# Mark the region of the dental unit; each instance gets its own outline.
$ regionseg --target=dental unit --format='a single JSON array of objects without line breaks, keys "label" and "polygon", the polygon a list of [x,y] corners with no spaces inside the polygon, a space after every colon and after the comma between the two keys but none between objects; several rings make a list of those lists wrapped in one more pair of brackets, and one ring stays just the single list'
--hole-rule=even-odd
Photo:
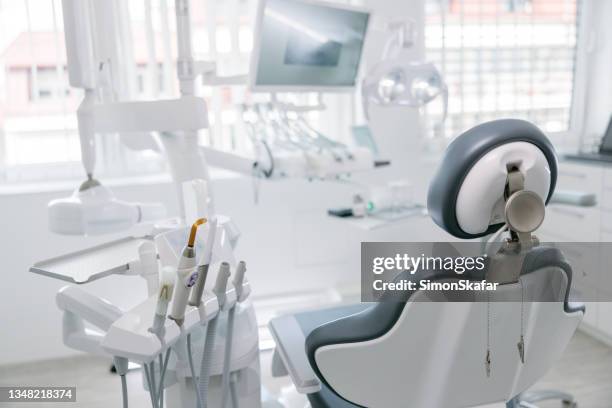
[{"label": "dental unit", "polygon": [[[101,11],[117,6],[103,1],[86,2],[62,0],[70,81],[72,86],[86,89],[85,98],[77,116],[84,166],[88,178],[70,199],[53,201],[48,208],[51,230],[62,234],[91,235],[123,231],[138,224],[145,226],[143,235],[128,237],[37,264],[30,270],[73,283],[86,283],[113,274],[140,275],[146,280],[149,297],[131,310],[122,310],[76,286],[68,286],[58,293],[57,302],[64,315],[65,343],[71,347],[112,358],[122,379],[125,407],[128,401],[124,380],[128,361],[140,363],[146,388],[150,392],[152,406],[194,406],[199,365],[191,374],[187,365],[193,356],[187,356],[185,348],[188,342],[199,350],[204,347],[205,329],[220,311],[218,299],[229,299],[226,308],[235,303],[235,286],[226,284],[229,277],[229,265],[235,265],[233,253],[240,234],[230,218],[215,213],[205,156],[214,152],[200,150],[197,143],[197,130],[208,127],[205,100],[194,95],[194,83],[199,76],[206,84],[227,83],[243,79],[217,77],[214,64],[192,59],[189,0],[176,1],[175,13],[178,32],[178,73],[181,95],[177,99],[132,102],[115,99],[113,89],[115,76],[108,74],[121,59],[119,42],[115,35],[94,35],[97,26],[113,31],[113,14]],[[127,139],[133,134],[156,135],[169,161],[179,203],[180,219],[167,219],[162,206],[127,202],[116,199],[110,190],[95,179],[95,134],[117,133],[124,133]],[[259,375],[258,334],[252,305],[247,302],[235,315],[235,328],[241,343],[232,349],[231,362],[233,369]],[[218,331],[219,340],[208,342],[207,357],[203,368],[207,376],[222,378],[221,362],[211,361],[226,344],[223,332]],[[205,291],[207,277],[218,261],[223,265],[213,292]],[[259,388],[239,392],[239,401],[261,401]],[[220,398],[221,392],[215,381],[203,398]],[[210,220],[204,239],[195,234],[205,218]],[[239,171],[244,161],[231,161],[222,163]],[[200,220],[189,229],[188,218]],[[95,330],[85,329],[87,323],[94,324]],[[248,287],[246,279],[241,285]]]},{"label": "dental unit", "polygon": [[[133,235],[34,264],[30,271],[69,282],[55,297],[63,316],[64,343],[71,348],[111,359],[120,375],[123,408],[128,407],[126,375],[129,361],[142,365],[142,380],[153,408],[275,408],[281,403],[270,400],[261,381],[259,331],[245,262],[235,255],[241,234],[233,220],[216,207],[209,171],[209,164],[257,178],[342,179],[355,172],[370,170],[391,164],[370,148],[339,142],[314,128],[306,119],[308,113],[324,110],[321,93],[354,90],[371,13],[360,8],[297,0],[261,0],[257,18],[255,49],[248,84],[253,93],[271,93],[270,101],[242,103],[239,110],[254,150],[253,158],[198,145],[198,131],[209,128],[206,100],[196,94],[196,80],[207,86],[245,84],[244,76],[218,77],[215,62],[195,60],[193,51],[190,0],[175,0],[177,71],[180,96],[171,100],[129,101],[117,97],[114,70],[122,57],[117,35],[93,35],[103,28],[114,32],[113,6],[102,0],[62,0],[70,84],[86,92],[77,114],[85,181],[70,197],[51,201],[48,208],[50,230],[65,235],[90,235],[125,232]],[[556,155],[547,137],[536,127],[521,120],[487,122],[460,135],[448,148],[441,169],[430,185],[427,209],[435,223],[454,237],[468,239],[507,234],[501,250],[493,251],[494,268],[486,275],[514,295],[523,289],[521,278],[543,287],[551,280],[561,290],[543,307],[526,306],[527,325],[543,318],[551,327],[521,334],[517,345],[510,329],[497,321],[483,319],[485,303],[420,303],[421,293],[412,293],[402,302],[352,305],[274,317],[268,326],[276,344],[272,365],[273,376],[289,377],[298,392],[308,399],[312,408],[413,406],[421,408],[445,408],[511,401],[511,408],[526,406],[525,390],[539,379],[569,341],[585,311],[558,295],[570,290],[571,278],[559,252],[541,247],[535,236],[555,189]],[[163,205],[121,201],[95,178],[96,136],[143,134],[159,146],[167,158],[178,205],[179,217],[169,218]],[[363,110],[369,118],[371,105],[407,107],[421,111],[434,100],[441,100],[445,120],[449,91],[439,70],[428,62],[406,63],[406,50],[412,46],[412,27],[405,22],[392,24],[382,63],[374,65],[362,82]],[[139,275],[147,282],[147,297],[126,311],[78,286],[111,275]],[[411,207],[411,185],[399,183],[363,196],[350,210],[363,216],[375,210]],[[303,11],[322,11],[351,20],[351,30],[337,30],[334,18],[328,33],[291,23]],[[307,52],[282,56],[274,53],[277,27],[288,38],[291,26],[302,36]],[[521,263],[545,251],[551,264],[532,263],[517,276],[504,265],[517,261],[510,252],[519,248]],[[305,105],[279,99],[281,92],[317,92],[317,104]],[[452,357],[441,347],[450,337],[462,350],[454,366],[442,365]],[[509,344],[519,349],[521,364],[500,357]],[[516,323],[516,311],[503,305],[500,319]],[[336,44],[349,49],[349,56],[342,60],[332,51]],[[481,333],[491,330],[499,342],[485,344]],[[559,346],[546,348],[555,328]],[[328,66],[339,66],[339,76],[325,75]],[[441,381],[450,385],[440,392],[428,393]],[[249,278],[258,272],[249,260]],[[541,271],[547,266],[555,270],[552,277]],[[292,65],[307,67],[296,75]],[[431,386],[421,387],[421,373]],[[437,319],[422,318],[429,310]],[[320,66],[312,61],[328,58]],[[488,389],[486,396],[473,390]]]}]

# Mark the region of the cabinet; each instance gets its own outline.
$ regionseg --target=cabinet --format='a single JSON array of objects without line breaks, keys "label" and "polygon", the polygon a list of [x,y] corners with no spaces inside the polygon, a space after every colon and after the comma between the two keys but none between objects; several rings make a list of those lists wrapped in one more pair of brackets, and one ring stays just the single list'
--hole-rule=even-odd
[{"label": "cabinet", "polygon": [[[585,298],[603,300],[612,300],[612,166],[604,164],[586,164],[576,162],[560,161],[556,190],[588,192],[596,194],[598,205],[588,208],[557,204],[550,204],[547,208],[546,218],[538,233],[541,241],[562,243],[564,253],[574,272],[574,288],[581,293],[585,293]],[[612,302],[586,302],[587,311],[583,324],[585,329],[612,344]],[[600,245],[588,245],[599,242],[611,243]]]}]

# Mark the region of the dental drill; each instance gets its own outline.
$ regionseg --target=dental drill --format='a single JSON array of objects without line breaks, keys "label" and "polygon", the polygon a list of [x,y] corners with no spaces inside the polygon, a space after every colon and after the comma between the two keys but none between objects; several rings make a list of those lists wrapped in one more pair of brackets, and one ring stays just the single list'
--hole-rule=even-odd
[{"label": "dental drill", "polygon": [[206,218],[200,218],[192,225],[187,245],[184,248],[177,267],[176,276],[175,293],[172,305],[172,310],[169,318],[175,321],[178,326],[182,326],[188,301],[189,293],[192,287],[196,284],[198,272],[196,266],[196,252],[194,246],[198,227],[206,222]]},{"label": "dental drill", "polygon": [[164,325],[169,304],[173,294],[175,281],[174,272],[173,267],[165,266],[161,272],[159,285],[158,298],[153,323],[149,331],[162,337],[163,337]]},{"label": "dental drill", "polygon": [[217,223],[217,219],[212,219],[209,225],[209,229],[205,243],[206,244],[201,262],[198,268],[198,275],[196,283],[191,292],[189,300],[189,305],[197,307],[201,304],[202,297],[208,272],[212,257],[212,252],[214,245],[216,235]]},{"label": "dental drill", "polygon": [[[213,219],[210,223],[208,232],[205,244],[205,248],[201,263],[198,267],[198,276],[197,281],[190,294],[189,305],[197,307],[201,306],[202,302],[201,300],[204,290],[210,264],[212,257],[212,251],[215,240],[217,225],[217,220]],[[198,408],[202,408],[205,404],[196,384],[197,379],[193,362],[193,358],[191,337],[191,333],[187,335],[187,351],[189,367],[194,385]],[[204,331],[207,332],[207,322],[204,326]]]},{"label": "dental drill", "polygon": [[[244,261],[240,261],[236,269],[234,276],[233,283],[236,293],[236,302],[232,308],[228,311],[228,317],[226,335],[226,343],[224,353],[222,380],[222,387],[221,408],[226,408],[227,400],[230,390],[230,374],[231,354],[233,337],[235,314],[237,306],[242,294],[244,277],[246,270],[246,264]],[[237,398],[234,390],[232,386],[232,407],[237,408]]]},{"label": "dental drill", "polygon": [[216,330],[220,314],[227,300],[226,292],[227,288],[227,283],[231,274],[229,263],[221,262],[213,291],[217,298],[219,306],[219,314],[209,323],[202,356],[198,386],[196,392],[199,393],[203,408],[207,408],[207,398],[210,373],[212,362],[212,356],[215,346]]}]

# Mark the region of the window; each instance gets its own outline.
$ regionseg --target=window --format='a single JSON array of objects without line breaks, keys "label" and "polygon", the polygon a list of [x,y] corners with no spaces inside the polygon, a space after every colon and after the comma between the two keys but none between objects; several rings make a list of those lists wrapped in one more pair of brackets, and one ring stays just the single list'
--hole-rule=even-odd
[{"label": "window", "polygon": [[505,117],[515,117],[532,121],[547,132],[569,131],[572,101],[577,38],[577,27],[580,11],[580,0],[426,0],[426,15],[425,38],[427,57],[441,69],[449,87],[449,113],[445,131],[447,136],[455,136],[465,129],[484,121]]},{"label": "window", "polygon": [[[83,97],[83,91],[69,87],[63,29],[62,0],[0,0],[0,183],[75,178],[83,178],[75,113]],[[115,93],[122,99],[141,100],[178,97],[178,83],[176,75],[176,30],[173,0],[130,0],[125,2],[99,2],[115,8],[111,14],[117,16],[122,35],[120,73],[112,79],[118,83]],[[191,2],[194,57],[199,60],[216,61],[220,75],[248,74],[250,54],[253,44],[253,28],[258,0],[204,0]],[[260,99],[268,100],[268,95],[251,95],[244,86],[207,87],[198,80],[196,92],[205,98],[209,109],[210,128],[201,132],[201,142],[226,150],[248,150],[250,142],[241,123],[239,105]],[[147,151],[132,150],[120,142],[119,135],[97,135],[98,153],[96,171],[99,177],[117,177],[165,171],[165,160],[161,155]],[[333,137],[340,138],[341,131],[349,132],[348,115],[337,113],[347,109],[346,96],[331,96],[327,98],[328,112],[310,114],[314,124]],[[314,94],[295,97],[303,103],[314,100]]]}]

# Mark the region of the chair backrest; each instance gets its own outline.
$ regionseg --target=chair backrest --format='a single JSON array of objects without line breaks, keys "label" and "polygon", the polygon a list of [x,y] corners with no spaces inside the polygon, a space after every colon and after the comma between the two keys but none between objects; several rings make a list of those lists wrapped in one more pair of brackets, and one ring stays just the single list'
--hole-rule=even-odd
[{"label": "chair backrest", "polygon": [[[466,300],[481,296],[480,301],[458,302],[433,302],[426,292],[414,291],[406,303],[399,304],[398,314],[390,313],[391,304],[379,303],[364,312],[319,327],[321,332],[310,336],[307,345],[311,362],[322,379],[337,394],[351,403],[367,407],[398,407],[441,408],[468,407],[509,400],[535,383],[562,354],[583,316],[584,308],[573,308],[566,298],[571,284],[571,271],[558,250],[540,248],[527,264],[519,283],[503,285],[489,295],[489,302],[482,298],[483,294],[466,293]],[[334,339],[325,343],[325,333],[338,332],[346,333],[344,340]],[[521,362],[517,348],[522,333],[525,345],[525,364]],[[488,377],[485,362],[487,350],[490,350],[491,370]],[[380,330],[381,319],[395,319],[386,324],[386,330]],[[368,325],[374,332],[367,336]],[[352,321],[355,330],[350,331]]]},{"label": "chair backrest", "polygon": [[[455,237],[472,239],[494,233],[507,223],[513,247],[527,252],[520,268],[510,258],[498,257],[493,270],[459,276],[451,271],[425,272],[418,280],[478,280],[491,277],[493,282],[510,282],[490,292],[428,293],[418,291],[408,292],[401,302],[383,301],[359,313],[322,325],[311,332],[306,339],[306,350],[312,367],[324,383],[334,392],[351,403],[372,408],[381,407],[458,408],[508,401],[535,383],[562,354],[583,316],[584,307],[575,308],[568,302],[572,273],[559,250],[539,246],[530,250],[535,241],[530,235],[544,218],[544,205],[554,193],[557,173],[557,160],[552,143],[536,126],[522,120],[504,119],[481,124],[463,133],[450,144],[430,185],[428,196],[428,210],[434,222]],[[521,361],[518,344],[523,335],[525,363]],[[530,205],[516,205],[527,197]],[[491,364],[484,364],[488,354]]]}]

